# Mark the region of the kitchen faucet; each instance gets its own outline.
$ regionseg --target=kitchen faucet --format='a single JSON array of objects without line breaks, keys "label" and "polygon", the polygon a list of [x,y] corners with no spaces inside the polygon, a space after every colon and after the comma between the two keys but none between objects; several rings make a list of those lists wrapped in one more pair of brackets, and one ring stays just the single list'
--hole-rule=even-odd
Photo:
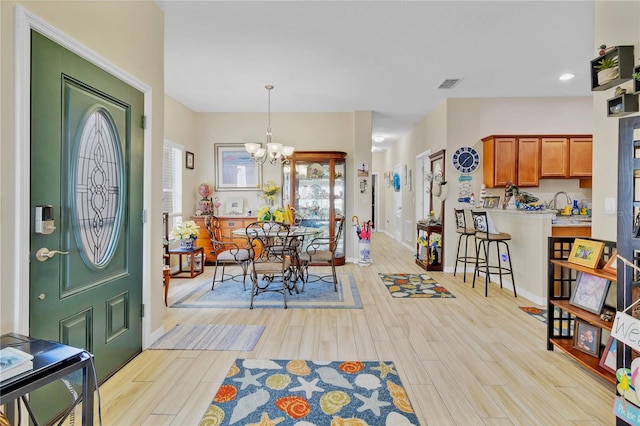
[{"label": "kitchen faucet", "polygon": [[563,194],[565,195],[567,202],[567,203],[570,207],[572,205],[572,201],[568,194],[566,192],[562,191],[561,192],[557,192],[554,196],[553,203],[554,209],[558,211],[561,209],[558,207],[557,200],[558,195]]}]

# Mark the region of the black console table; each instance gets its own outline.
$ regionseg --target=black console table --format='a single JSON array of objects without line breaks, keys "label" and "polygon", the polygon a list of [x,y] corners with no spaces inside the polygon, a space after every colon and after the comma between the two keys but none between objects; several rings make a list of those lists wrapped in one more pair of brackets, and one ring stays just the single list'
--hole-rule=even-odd
[{"label": "black console table", "polygon": [[[82,425],[93,425],[93,397],[95,389],[95,382],[92,364],[93,356],[85,350],[72,347],[56,342],[33,338],[15,333],[10,333],[0,336],[0,347],[11,346],[34,356],[33,361],[33,369],[0,382],[0,405],[6,405],[6,416],[12,424],[16,424],[16,402],[24,395],[78,370],[82,370],[82,393],[76,402],[65,414],[67,415],[82,398]],[[30,411],[29,405],[25,398],[22,398],[27,407],[33,424],[39,424]]]}]

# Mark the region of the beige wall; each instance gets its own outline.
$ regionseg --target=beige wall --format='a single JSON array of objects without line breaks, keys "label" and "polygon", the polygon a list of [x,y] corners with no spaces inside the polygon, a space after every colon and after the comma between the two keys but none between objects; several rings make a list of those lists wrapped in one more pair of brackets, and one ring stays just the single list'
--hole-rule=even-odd
[{"label": "beige wall", "polygon": [[[151,146],[144,164],[149,165],[144,177],[151,182],[149,225],[145,228],[150,236],[150,250],[146,257],[151,263],[150,281],[144,283],[147,290],[151,287],[151,305],[147,310],[149,317],[149,327],[152,331],[162,327],[163,305],[161,287],[154,283],[162,283],[161,266],[161,188],[164,94],[163,56],[164,16],[155,3],[150,1],[130,2],[106,2],[30,1],[1,1],[0,6],[0,44],[0,89],[3,95],[0,99],[0,108],[2,120],[0,151],[0,156],[4,161],[0,169],[0,215],[2,226],[0,230],[0,258],[2,262],[0,289],[1,332],[5,333],[19,328],[15,321],[15,288],[28,292],[28,281],[17,283],[16,266],[28,261],[28,255],[16,253],[12,241],[16,220],[15,201],[21,182],[16,183],[15,150],[15,136],[17,131],[14,127],[15,114],[14,107],[14,10],[16,5],[20,5],[61,32],[67,35],[151,88]],[[20,235],[28,239],[30,229],[19,229]],[[19,214],[30,216],[28,211]]]},{"label": "beige wall", "polygon": [[[594,125],[593,172],[593,218],[592,237],[605,240],[617,241],[617,214],[605,214],[605,199],[614,198],[617,203],[618,139],[618,119],[607,117],[607,100],[614,96],[614,87],[608,90],[592,92],[593,98],[592,120]],[[594,47],[603,44],[608,46],[629,45],[634,45],[635,66],[640,63],[640,2],[608,1],[600,1],[595,3],[595,36]],[[628,89],[628,93],[633,93],[632,82],[630,81],[621,86]],[[636,113],[628,116],[639,115]]]},{"label": "beige wall", "polygon": [[[361,209],[354,206],[363,198],[370,199],[370,184],[367,191],[368,196],[360,193],[356,183],[356,164],[363,162],[371,163],[371,112],[330,113],[291,113],[271,112],[271,124],[274,141],[293,146],[299,151],[341,151],[347,153],[346,169],[347,173],[347,219]],[[264,142],[267,123],[267,113],[196,113],[196,166],[192,177],[188,177],[185,185],[184,214],[191,214],[195,211],[198,198],[195,186],[202,182],[215,183],[214,149],[215,143],[227,143]],[[224,201],[230,197],[242,197],[245,205],[255,210],[263,204],[257,191],[216,191],[214,195]],[[281,186],[282,181],[282,166],[265,163],[263,167],[263,181],[272,180]],[[355,258],[353,242],[347,237],[347,258]],[[364,210],[363,215],[369,214]]]}]

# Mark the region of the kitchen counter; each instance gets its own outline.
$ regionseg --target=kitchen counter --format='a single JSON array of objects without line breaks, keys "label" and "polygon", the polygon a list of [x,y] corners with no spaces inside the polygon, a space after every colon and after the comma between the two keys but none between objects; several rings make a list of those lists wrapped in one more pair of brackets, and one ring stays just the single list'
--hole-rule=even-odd
[{"label": "kitchen counter", "polygon": [[[509,233],[512,238],[509,243],[511,258],[518,295],[526,298],[539,305],[546,305],[547,298],[548,246],[548,237],[558,233],[562,235],[584,237],[590,235],[591,218],[586,216],[562,216],[551,210],[535,211],[529,211],[509,209],[484,209],[488,214],[489,224],[491,231],[495,231]],[[503,278],[504,286],[508,289],[512,289],[512,284]],[[491,260],[495,263],[495,252],[491,252]],[[495,276],[491,281],[499,283],[499,278]],[[492,288],[488,291],[490,298]],[[472,210],[484,210],[474,208]]]}]

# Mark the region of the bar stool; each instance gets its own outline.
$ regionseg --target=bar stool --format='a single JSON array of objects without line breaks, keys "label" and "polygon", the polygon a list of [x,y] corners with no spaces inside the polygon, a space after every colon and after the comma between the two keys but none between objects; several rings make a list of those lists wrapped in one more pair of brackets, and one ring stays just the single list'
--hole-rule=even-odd
[{"label": "bar stool", "polygon": [[[482,266],[484,266],[485,274],[485,297],[488,297],[488,286],[490,279],[490,271],[499,274],[500,284],[500,288],[503,288],[502,278],[503,274],[510,273],[515,297],[517,297],[515,282],[513,274],[509,246],[507,242],[511,239],[511,235],[507,233],[491,233],[488,224],[487,212],[483,211],[472,211],[472,215],[475,231],[475,237],[478,242],[476,252],[476,264],[473,281],[472,288],[475,288],[475,280],[480,271]],[[497,265],[490,265],[489,254],[491,243],[495,243],[496,252],[498,261]],[[502,265],[500,259],[500,244],[504,244],[508,259],[508,267]],[[480,262],[480,247],[482,247],[484,255],[484,261]]]},{"label": "bar stool", "polygon": [[[475,246],[478,246],[475,237],[476,232],[474,227],[467,227],[466,220],[465,210],[461,209],[454,209],[456,221],[456,231],[459,235],[459,236],[456,254],[456,261],[454,269],[454,276],[456,275],[458,262],[462,262],[464,265],[463,274],[463,281],[466,282],[466,274],[467,264],[469,263],[476,264],[476,257],[468,255],[468,238],[473,237]],[[464,237],[464,256],[460,256],[460,251],[462,240]],[[474,269],[474,275],[476,272]]]}]

